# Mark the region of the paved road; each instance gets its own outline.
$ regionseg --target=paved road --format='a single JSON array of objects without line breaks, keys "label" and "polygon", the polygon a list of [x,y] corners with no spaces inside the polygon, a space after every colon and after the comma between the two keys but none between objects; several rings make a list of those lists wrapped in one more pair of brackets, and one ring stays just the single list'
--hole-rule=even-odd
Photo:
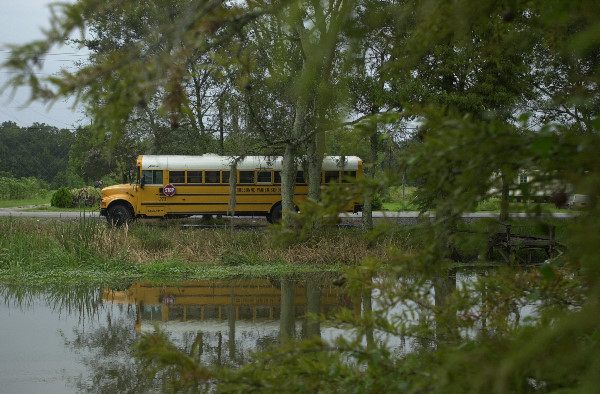
[{"label": "paved road", "polygon": [[[27,211],[16,209],[0,209],[0,216],[39,218],[73,219],[84,218],[100,218],[98,211],[90,212],[60,212],[38,211]],[[373,217],[378,220],[386,219],[401,224],[409,224],[418,221],[422,216],[417,212],[374,212]],[[478,212],[476,213],[467,213],[463,214],[463,218],[468,221],[484,218],[498,218],[499,214],[490,212]],[[547,214],[553,218],[566,219],[574,217],[577,213],[568,212]],[[362,217],[361,213],[356,214],[342,215],[343,220],[356,220]],[[525,213],[513,213],[510,217],[518,217],[525,218],[529,215]],[[261,215],[253,218],[259,220],[265,219]],[[202,216],[192,216],[191,219],[201,219]],[[429,215],[429,217],[434,217],[434,215]]]},{"label": "paved road", "polygon": [[66,219],[71,218],[81,218],[85,217],[94,218],[99,218],[99,212],[62,212],[40,211],[28,211],[18,210],[4,209],[0,209],[0,217],[18,217],[41,218],[62,218]]}]

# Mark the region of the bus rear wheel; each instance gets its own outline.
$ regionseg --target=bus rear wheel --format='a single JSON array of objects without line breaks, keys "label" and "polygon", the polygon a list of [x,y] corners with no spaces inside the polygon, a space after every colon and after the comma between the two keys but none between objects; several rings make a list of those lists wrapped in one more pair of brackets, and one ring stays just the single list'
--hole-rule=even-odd
[{"label": "bus rear wheel", "polygon": [[282,205],[279,203],[274,206],[271,210],[271,212],[267,215],[267,219],[269,223],[274,224],[276,224],[280,222],[282,218]]},{"label": "bus rear wheel", "polygon": [[107,219],[110,224],[116,227],[120,227],[125,224],[128,224],[132,219],[131,213],[127,207],[123,205],[115,205],[110,207],[109,208],[107,214]]}]

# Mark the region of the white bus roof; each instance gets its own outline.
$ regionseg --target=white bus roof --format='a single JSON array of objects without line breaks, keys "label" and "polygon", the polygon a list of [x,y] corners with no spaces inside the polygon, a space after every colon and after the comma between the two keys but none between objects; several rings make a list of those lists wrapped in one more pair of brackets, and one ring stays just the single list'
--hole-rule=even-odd
[{"label": "white bus roof", "polygon": [[[229,156],[222,156],[211,154],[207,154],[200,156],[168,155],[142,155],[138,157],[137,164],[143,169],[189,170],[228,170],[235,157]],[[247,156],[238,163],[237,170],[272,169],[281,169],[282,161],[282,156]],[[323,170],[328,171],[342,170],[347,171],[357,171],[362,159],[355,156],[345,156],[342,164],[342,156],[326,156],[323,161]],[[301,169],[301,165],[297,168]]]}]

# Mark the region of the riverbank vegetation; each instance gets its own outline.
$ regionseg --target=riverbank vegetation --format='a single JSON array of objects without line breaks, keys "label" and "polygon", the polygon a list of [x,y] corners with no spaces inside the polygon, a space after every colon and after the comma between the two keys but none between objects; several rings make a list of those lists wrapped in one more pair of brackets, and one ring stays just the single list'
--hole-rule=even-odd
[{"label": "riverbank vegetation", "polygon": [[325,229],[301,242],[285,246],[277,243],[276,229],[264,227],[245,229],[241,227],[232,232],[230,228],[216,228],[200,229],[185,227],[178,221],[158,221],[140,222],[124,228],[112,228],[103,220],[89,219],[58,221],[12,218],[0,218],[0,280],[13,282],[78,281],[101,281],[124,278],[155,278],[176,280],[237,275],[275,274],[309,270],[339,271],[347,267],[357,265],[369,256],[384,261],[389,259],[393,250],[399,249],[412,253],[422,246],[420,239],[412,234],[415,230],[391,231],[371,241],[363,237],[360,229]]}]

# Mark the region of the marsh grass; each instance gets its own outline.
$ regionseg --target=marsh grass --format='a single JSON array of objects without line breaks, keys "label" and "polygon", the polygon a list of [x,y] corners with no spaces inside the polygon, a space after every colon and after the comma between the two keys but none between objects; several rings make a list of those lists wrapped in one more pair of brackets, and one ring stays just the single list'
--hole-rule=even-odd
[{"label": "marsh grass", "polygon": [[129,227],[115,228],[107,226],[105,222],[87,218],[71,221],[39,221],[21,218],[0,218],[0,278],[7,280],[28,280],[40,277],[57,281],[61,279],[80,280],[125,277],[182,275],[187,277],[202,274],[210,267],[222,267],[224,273],[231,273],[230,269],[242,267],[257,271],[276,271],[275,266],[291,270],[301,266],[309,266],[324,269],[358,264],[369,255],[384,259],[390,248],[410,248],[410,237],[405,234],[401,236],[392,232],[380,235],[376,241],[366,239],[359,229],[328,229],[317,232],[304,241],[285,246],[277,244],[277,234],[268,230],[249,230],[232,232],[228,229],[196,229],[182,228],[175,222],[164,222],[159,225],[136,223]]},{"label": "marsh grass", "polygon": [[[427,228],[409,227],[380,227],[366,237],[360,229],[341,229],[331,228],[315,231],[305,240],[282,244],[276,227],[259,230],[231,231],[227,229],[205,229],[183,228],[174,221],[159,225],[136,223],[129,227],[115,228],[107,226],[105,222],[87,218],[71,221],[39,221],[21,218],[0,218],[0,280],[18,282],[29,281],[97,281],[127,278],[206,277],[212,275],[235,275],[242,272],[262,274],[309,269],[328,270],[358,265],[368,259],[393,262],[401,252],[406,257],[424,248],[427,237]],[[483,221],[464,227],[476,232],[457,233],[452,240],[459,246],[462,255],[480,254],[485,245],[489,224]],[[548,225],[539,223],[529,226],[528,231],[542,233],[548,230]],[[559,240],[565,235],[565,225],[558,224],[556,234]]]}]

